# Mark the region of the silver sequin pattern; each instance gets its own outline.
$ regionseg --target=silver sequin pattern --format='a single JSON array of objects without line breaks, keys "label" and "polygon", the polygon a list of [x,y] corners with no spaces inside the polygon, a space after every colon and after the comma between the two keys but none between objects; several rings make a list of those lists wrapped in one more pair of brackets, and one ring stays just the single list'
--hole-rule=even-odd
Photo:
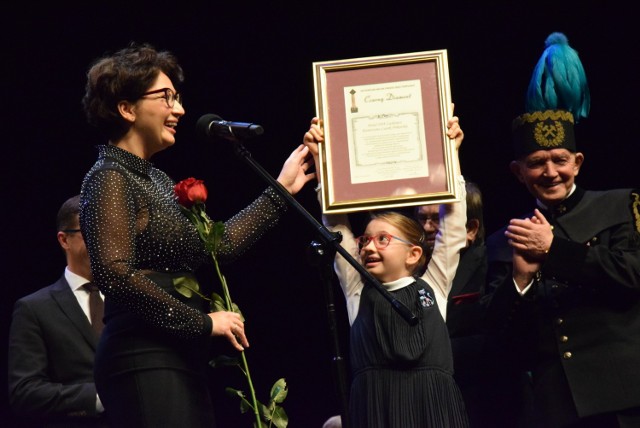
[{"label": "silver sequin pattern", "polygon": [[[99,146],[98,159],[82,182],[80,220],[82,232],[90,257],[94,280],[106,297],[161,329],[179,337],[190,338],[211,335],[207,329],[206,314],[190,307],[171,296],[142,273],[146,271],[170,272],[193,272],[203,263],[211,260],[198,236],[194,225],[182,214],[173,190],[175,182],[150,162],[112,145]],[[228,262],[238,257],[252,245],[268,230],[275,226],[281,214],[287,209],[286,201],[273,188],[268,188],[256,200],[225,223],[225,233],[219,258],[220,262]]]}]

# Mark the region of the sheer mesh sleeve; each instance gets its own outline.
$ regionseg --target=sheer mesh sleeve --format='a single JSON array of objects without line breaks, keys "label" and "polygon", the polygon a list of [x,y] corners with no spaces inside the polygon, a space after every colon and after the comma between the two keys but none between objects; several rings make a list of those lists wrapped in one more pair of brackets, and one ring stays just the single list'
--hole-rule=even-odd
[{"label": "sheer mesh sleeve", "polygon": [[274,189],[269,187],[252,203],[230,219],[225,224],[225,233],[223,239],[224,244],[221,248],[219,254],[221,262],[228,263],[232,262],[245,252],[261,238],[265,233],[276,225],[282,212],[286,211],[287,207],[286,202],[282,196]]},{"label": "sheer mesh sleeve", "polygon": [[141,253],[141,247],[157,254],[148,256],[163,260],[173,249],[149,248],[144,244],[153,239],[153,230],[149,236],[143,236],[140,232],[151,228],[153,200],[139,200],[146,192],[139,192],[125,173],[112,169],[101,169],[88,176],[83,185],[81,208],[81,227],[90,257],[92,270],[96,283],[107,298],[135,313],[151,324],[174,335],[186,338],[197,337],[211,334],[212,323],[208,315],[190,307],[173,297],[145,276],[140,268],[147,255]]}]

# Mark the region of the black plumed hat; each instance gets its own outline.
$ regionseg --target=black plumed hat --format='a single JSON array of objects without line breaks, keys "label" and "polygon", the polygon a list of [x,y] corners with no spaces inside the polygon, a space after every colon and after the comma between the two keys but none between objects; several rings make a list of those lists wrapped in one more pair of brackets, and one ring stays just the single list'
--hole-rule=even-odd
[{"label": "black plumed hat", "polygon": [[564,34],[555,32],[546,39],[545,49],[533,72],[527,93],[525,105],[526,113],[516,118],[513,122],[512,130],[515,156],[520,157],[538,150],[549,150],[555,148],[565,148],[571,151],[577,151],[573,127],[582,118],[586,118],[590,108],[590,94],[584,69],[576,51],[569,46],[567,38]]}]

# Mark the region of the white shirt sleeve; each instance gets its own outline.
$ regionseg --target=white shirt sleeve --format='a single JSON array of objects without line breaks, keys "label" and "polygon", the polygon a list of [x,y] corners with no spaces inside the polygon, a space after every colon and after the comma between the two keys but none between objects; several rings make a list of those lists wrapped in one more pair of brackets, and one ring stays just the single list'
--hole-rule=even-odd
[{"label": "white shirt sleeve", "polygon": [[[360,298],[364,283],[360,274],[341,254],[336,253],[334,264],[334,268],[344,295],[346,300],[347,311],[350,325],[352,325],[358,313]],[[342,239],[339,244],[359,263],[359,254],[357,246],[347,214],[323,214],[322,219],[323,225],[333,232],[338,232],[342,235]],[[316,189],[319,202],[322,205],[319,185]]]},{"label": "white shirt sleeve", "polygon": [[[337,253],[335,259],[334,268],[343,292],[345,296],[348,315],[350,326],[356,318],[358,312],[361,293],[364,285],[361,275],[343,256]],[[341,246],[359,263],[359,253],[347,214],[333,214],[322,216],[323,225],[333,232],[340,232],[342,235]]]},{"label": "white shirt sleeve", "polygon": [[466,193],[464,176],[459,175],[456,183],[460,197],[460,202],[440,205],[440,217],[439,230],[436,236],[432,257],[422,278],[433,288],[438,306],[443,317],[446,321],[447,301],[460,259],[460,251],[467,246],[466,215]]}]

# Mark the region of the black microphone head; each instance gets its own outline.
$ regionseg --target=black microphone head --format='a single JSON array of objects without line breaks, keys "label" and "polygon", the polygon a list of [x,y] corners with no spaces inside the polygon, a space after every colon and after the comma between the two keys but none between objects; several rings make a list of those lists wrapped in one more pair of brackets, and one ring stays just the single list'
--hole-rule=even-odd
[{"label": "black microphone head", "polygon": [[219,137],[236,142],[243,139],[252,138],[263,134],[264,130],[259,124],[226,121],[214,114],[205,114],[197,121],[196,128],[198,133],[206,137]]},{"label": "black microphone head", "polygon": [[196,124],[196,131],[201,135],[208,136],[206,137],[212,136],[211,129],[211,125],[213,121],[222,121],[223,119],[217,115],[213,114],[205,114],[199,118]]},{"label": "black microphone head", "polygon": [[263,127],[257,124],[250,124],[246,129],[246,134],[247,138],[254,137],[262,135],[264,131]]}]

